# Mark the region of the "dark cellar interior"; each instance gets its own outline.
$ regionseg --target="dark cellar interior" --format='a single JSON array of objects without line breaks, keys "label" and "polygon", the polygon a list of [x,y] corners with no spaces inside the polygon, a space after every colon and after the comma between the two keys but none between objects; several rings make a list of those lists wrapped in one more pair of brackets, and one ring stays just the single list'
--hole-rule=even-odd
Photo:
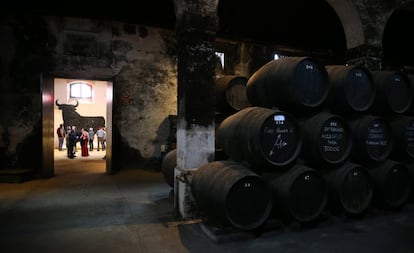
[{"label": "dark cellar interior", "polygon": [[[249,1],[223,0],[216,1],[156,0],[144,3],[121,0],[113,3],[70,2],[54,3],[10,3],[0,20],[0,148],[0,248],[6,252],[183,252],[321,252],[414,253],[414,152],[412,148],[412,125],[407,126],[407,136],[401,137],[402,128],[395,119],[414,120],[414,39],[411,31],[414,26],[414,1],[334,0]],[[58,82],[68,85],[73,81],[87,81],[97,87],[100,82],[105,83],[107,101],[101,101],[108,109],[106,119],[110,140],[107,152],[91,150],[88,157],[69,158],[55,146],[56,102],[74,104],[70,96],[59,97],[55,91]],[[360,67],[350,72],[368,76],[358,83],[367,95],[370,91],[363,81],[376,80],[376,98],[392,94],[389,102],[398,106],[413,97],[409,109],[400,113],[387,108],[387,102],[376,100],[371,108],[360,112],[326,114],[332,105],[341,106],[348,90],[339,91],[336,98],[327,99],[313,111],[297,103],[323,91],[322,82],[335,83],[335,66]],[[309,136],[317,132],[319,126],[329,145],[335,133],[328,131],[345,131],[341,141],[353,137],[347,158],[337,164],[320,157],[320,150]],[[370,160],[360,146],[365,126],[374,137],[383,121],[392,125],[381,134],[394,137],[387,157]],[[226,112],[218,111],[218,92],[213,87],[221,77],[241,77],[225,84],[242,85],[242,90],[234,90],[237,102],[247,107]],[[410,85],[408,90],[382,90],[383,74],[398,73]],[[300,152],[288,150],[295,159],[287,164],[273,165],[280,160],[271,157],[275,148],[300,142]],[[333,179],[335,168],[349,171],[342,184]],[[285,143],[276,141],[273,131],[292,132]],[[306,74],[292,67],[298,65],[317,70],[308,80]],[[289,129],[271,127],[281,120],[292,120]],[[214,52],[225,53],[224,65],[218,66]],[[82,101],[76,107],[81,115],[88,104],[99,101]],[[288,100],[298,94],[298,100],[272,104],[272,97]],[[275,80],[287,85],[278,89],[269,84]],[[358,103],[365,94],[354,93],[352,98]],[[248,218],[261,220],[250,226]],[[374,149],[374,156],[387,150]],[[281,79],[271,71],[280,70]],[[374,123],[368,127],[364,125],[369,119]],[[351,194],[349,203],[343,194]],[[274,53],[282,57],[273,59]]]}]

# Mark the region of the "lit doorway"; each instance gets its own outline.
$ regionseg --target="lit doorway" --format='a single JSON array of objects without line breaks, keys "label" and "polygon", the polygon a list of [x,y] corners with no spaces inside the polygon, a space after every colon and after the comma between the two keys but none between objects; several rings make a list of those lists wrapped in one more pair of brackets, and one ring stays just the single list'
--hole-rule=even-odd
[{"label": "lit doorway", "polygon": [[[112,100],[113,94],[112,81],[91,80],[60,78],[56,78],[47,74],[43,74],[41,83],[42,87],[42,113],[43,135],[42,141],[43,157],[43,164],[41,174],[44,177],[50,177],[58,174],[75,173],[89,168],[91,172],[113,174],[112,165]],[[57,106],[62,104],[70,106],[71,105],[75,108],[75,112],[71,112],[81,117],[102,116],[105,121],[104,127],[106,131],[106,149],[103,151],[101,147],[99,153],[97,150],[97,137],[94,138],[94,150],[88,153],[91,155],[82,157],[81,154],[80,144],[77,145],[77,154],[75,159],[68,159],[67,154],[66,143],[64,142],[62,152],[58,148],[58,139],[56,131],[59,125],[64,123],[62,110]],[[78,83],[85,83],[91,85],[92,89],[92,93],[84,97],[78,95],[84,92],[78,93],[79,89]],[[71,91],[71,88],[75,89]]]},{"label": "lit doorway", "polygon": [[106,135],[106,115],[107,81],[54,78],[54,97],[55,101],[54,114],[54,129],[57,129],[61,123],[65,132],[69,126],[76,127],[75,131],[81,134],[81,128],[92,134],[93,138],[91,145],[87,142],[87,156],[82,155],[81,140],[77,141],[74,149],[75,155],[74,162],[68,160],[68,152],[66,140],[63,141],[62,149],[59,151],[59,139],[56,133],[54,136],[54,166],[56,175],[71,172],[76,172],[77,168],[81,167],[79,172],[89,171],[92,170],[98,173],[105,172],[106,147],[102,147],[105,143],[98,142],[97,133],[98,129]]}]

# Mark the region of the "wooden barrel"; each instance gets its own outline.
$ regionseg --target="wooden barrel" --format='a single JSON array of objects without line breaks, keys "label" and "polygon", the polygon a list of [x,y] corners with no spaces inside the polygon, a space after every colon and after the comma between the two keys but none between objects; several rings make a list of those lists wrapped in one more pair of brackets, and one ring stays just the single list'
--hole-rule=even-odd
[{"label": "wooden barrel", "polygon": [[215,82],[214,91],[215,111],[223,113],[233,113],[250,106],[250,102],[247,98],[246,91],[246,86],[248,79],[247,77],[232,75],[226,75],[215,78]]},{"label": "wooden barrel", "polygon": [[352,133],[347,121],[340,116],[328,112],[322,111],[308,118],[304,119],[301,125],[303,144],[301,155],[305,160],[307,164],[318,166],[322,165],[331,166],[336,166],[345,162],[350,155],[352,146]]},{"label": "wooden barrel", "polygon": [[349,162],[347,162],[334,170],[330,170],[324,173],[323,174],[328,186],[329,195],[328,204],[329,209],[335,213],[343,212],[348,215],[356,217],[364,214],[370,205],[373,197],[373,185],[370,174],[368,172],[367,168],[361,165]]},{"label": "wooden barrel", "polygon": [[299,164],[295,164],[285,172],[279,175],[274,176],[270,175],[265,179],[268,183],[273,196],[273,209],[272,216],[288,220],[293,220],[305,223],[308,223],[316,221],[326,206],[327,200],[327,186],[325,181],[319,171],[317,171],[307,166]]},{"label": "wooden barrel", "polygon": [[402,115],[396,115],[389,120],[389,124],[392,132],[394,143],[392,151],[389,157],[395,160],[414,159],[414,117]]},{"label": "wooden barrel", "polygon": [[387,160],[378,165],[373,167],[369,169],[370,174],[373,180],[374,186],[374,196],[373,200],[376,205],[382,208],[387,209],[398,209],[404,206],[407,202],[410,196],[412,185],[412,183],[409,172],[407,168],[403,163],[388,159]]},{"label": "wooden barrel", "polygon": [[331,112],[342,115],[346,114],[366,112],[372,105],[376,95],[375,85],[370,71],[366,68],[362,66],[350,65],[327,65],[325,67],[328,73],[329,79],[328,93],[326,101],[326,106]]},{"label": "wooden barrel", "polygon": [[257,70],[249,79],[247,83],[247,97],[252,105],[270,108],[276,107],[287,112],[294,112],[300,114],[310,111],[314,111],[322,106],[326,98],[328,89],[328,75],[325,67],[310,57],[284,57],[279,59],[270,61]]},{"label": "wooden barrel", "polygon": [[163,174],[163,176],[166,182],[170,187],[174,188],[174,171],[176,167],[177,163],[177,150],[175,149],[170,151],[163,157],[161,166],[161,170]]},{"label": "wooden barrel", "polygon": [[260,107],[250,107],[241,110],[223,120],[216,131],[216,140],[217,146],[221,149],[232,159],[236,161],[246,161],[256,170],[260,171],[267,168],[280,168],[289,165],[294,162],[299,154],[302,144],[299,125],[296,119],[288,113],[282,111]]},{"label": "wooden barrel", "polygon": [[216,112],[215,115],[215,128],[217,129],[223,120],[230,116],[231,115],[233,114],[223,113]]},{"label": "wooden barrel", "polygon": [[[410,108],[405,112],[405,115],[410,116],[414,116],[414,100],[411,104]],[[414,74],[407,74],[408,80],[409,80],[411,89],[414,91]]]},{"label": "wooden barrel", "polygon": [[[410,159],[403,162],[406,167],[408,170],[410,177],[411,182],[411,186],[414,187],[414,159]],[[414,203],[414,190],[412,189],[411,188],[411,193],[409,198],[407,202]]]},{"label": "wooden barrel", "polygon": [[411,86],[410,81],[405,73],[397,71],[374,71],[372,72],[376,89],[376,96],[373,103],[372,108],[372,114],[381,115],[405,114],[411,107],[413,98],[413,94]]},{"label": "wooden barrel", "polygon": [[386,160],[389,156],[393,147],[393,139],[389,123],[384,118],[377,116],[366,114],[350,121],[350,125],[352,130],[353,140],[353,147],[351,153],[351,159],[357,163],[364,165],[373,162],[380,162]]},{"label": "wooden barrel", "polygon": [[222,161],[214,161],[203,165],[193,172],[191,186],[192,193],[200,211],[209,222],[226,226],[230,225],[235,228],[242,230],[251,230],[260,227],[268,218],[272,209],[272,203],[271,193],[265,181],[259,176],[243,165],[234,161],[228,160]]}]

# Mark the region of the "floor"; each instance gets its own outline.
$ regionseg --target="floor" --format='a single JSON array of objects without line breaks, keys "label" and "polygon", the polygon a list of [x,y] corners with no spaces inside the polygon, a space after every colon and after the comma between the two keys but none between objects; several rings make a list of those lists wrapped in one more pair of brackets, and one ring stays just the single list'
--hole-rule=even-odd
[{"label": "floor", "polygon": [[313,227],[303,227],[296,224],[285,225],[272,221],[262,229],[254,233],[220,230],[209,227],[198,219],[190,220],[183,220],[176,217],[173,206],[172,191],[160,172],[143,168],[129,168],[111,176],[105,174],[104,152],[93,150],[88,157],[78,156],[72,160],[65,157],[65,152],[55,151],[55,176],[49,179],[36,179],[20,183],[0,183],[0,252],[42,252],[78,252],[120,253],[125,252],[150,253],[155,252],[192,253],[250,252],[317,253],[359,253],[407,253],[414,252],[414,204],[410,202],[400,212],[388,212],[374,209],[361,219],[355,220],[324,214],[320,222]]}]

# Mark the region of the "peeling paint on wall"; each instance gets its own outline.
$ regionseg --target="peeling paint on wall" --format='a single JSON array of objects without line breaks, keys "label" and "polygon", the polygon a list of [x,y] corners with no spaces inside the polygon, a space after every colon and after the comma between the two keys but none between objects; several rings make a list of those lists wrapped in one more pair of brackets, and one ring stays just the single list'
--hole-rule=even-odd
[{"label": "peeling paint on wall", "polygon": [[116,82],[119,92],[118,111],[114,116],[114,123],[117,124],[121,135],[128,145],[139,152],[143,158],[149,159],[155,157],[159,157],[161,153],[161,145],[167,144],[169,132],[159,130],[164,120],[171,114],[176,114],[177,100],[176,91],[177,87],[175,65],[167,58],[161,57],[156,62],[149,59],[129,65],[123,68],[119,74]]}]

